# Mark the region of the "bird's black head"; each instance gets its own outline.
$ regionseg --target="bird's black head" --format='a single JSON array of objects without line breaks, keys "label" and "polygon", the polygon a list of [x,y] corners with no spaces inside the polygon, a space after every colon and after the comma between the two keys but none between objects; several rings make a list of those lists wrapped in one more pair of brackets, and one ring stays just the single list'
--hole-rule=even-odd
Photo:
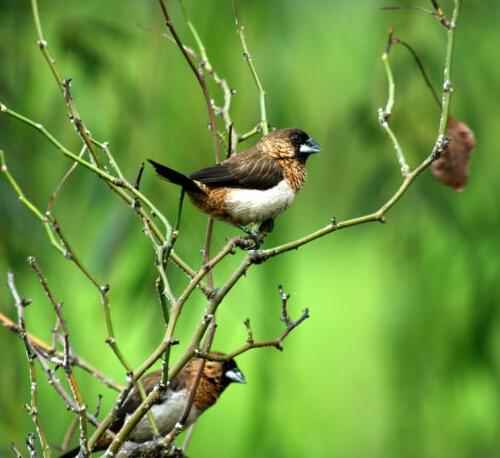
[{"label": "bird's black head", "polygon": [[303,130],[295,128],[288,128],[284,129],[277,129],[261,139],[261,143],[267,153],[276,158],[283,159],[289,159],[294,158],[305,162],[310,155],[320,151],[320,147],[318,143]]},{"label": "bird's black head", "polygon": [[224,379],[229,383],[239,383],[246,384],[246,379],[243,373],[239,368],[236,363],[234,359],[230,359],[223,363]]},{"label": "bird's black head", "polygon": [[320,145],[311,137],[304,131],[300,129],[290,129],[289,135],[291,142],[295,148],[295,152],[298,157],[305,160],[312,154],[320,152]]}]

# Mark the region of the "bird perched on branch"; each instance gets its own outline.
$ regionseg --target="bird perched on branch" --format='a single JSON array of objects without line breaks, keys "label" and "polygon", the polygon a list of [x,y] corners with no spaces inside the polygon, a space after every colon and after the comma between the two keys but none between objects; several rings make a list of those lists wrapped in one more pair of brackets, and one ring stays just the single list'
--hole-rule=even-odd
[{"label": "bird perched on branch", "polygon": [[[191,409],[185,419],[184,426],[188,426],[195,422],[202,413],[214,404],[230,383],[246,383],[245,377],[233,359],[222,361],[205,361],[199,358],[193,358],[169,383],[168,388],[162,393],[157,403],[153,405],[150,411],[161,435],[166,435],[181,421],[187,407],[191,392],[196,382],[197,375],[201,364],[203,368],[196,392],[193,398]],[[119,409],[116,418],[109,428],[110,432],[117,433],[128,418],[142,402],[139,391],[135,387]],[[143,442],[153,439],[154,434],[148,416],[144,416],[128,436],[128,440],[136,442]],[[147,396],[161,380],[161,371],[154,371],[141,379]],[[105,450],[113,441],[110,434],[104,434],[95,446],[93,451]],[[60,456],[63,458],[71,458],[77,456],[80,450],[78,447]],[[213,355],[223,356],[222,353],[212,352]]]},{"label": "bird perched on branch", "polygon": [[255,223],[263,223],[268,228],[272,228],[273,219],[290,206],[296,194],[303,186],[306,176],[305,164],[309,156],[320,151],[319,145],[303,130],[292,128],[274,130],[260,139],[256,145],[213,166],[202,169],[187,176],[152,160],[149,161],[161,177],[183,188],[196,206],[209,215],[240,227]]}]

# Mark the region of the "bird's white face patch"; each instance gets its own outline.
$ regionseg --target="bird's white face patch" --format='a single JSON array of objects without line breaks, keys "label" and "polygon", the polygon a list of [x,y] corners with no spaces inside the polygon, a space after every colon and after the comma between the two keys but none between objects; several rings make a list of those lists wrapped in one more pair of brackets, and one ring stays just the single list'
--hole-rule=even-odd
[{"label": "bird's white face patch", "polygon": [[[166,434],[172,430],[177,422],[181,419],[183,412],[186,407],[189,394],[186,389],[178,391],[169,392],[165,401],[159,404],[155,404],[151,409],[156,424],[161,434]],[[130,438],[137,442],[142,442],[150,439],[153,434],[148,416],[144,416],[139,422],[132,432]],[[200,414],[199,410],[193,405],[186,423],[189,425],[193,423]]]},{"label": "bird's white face patch", "polygon": [[259,223],[275,217],[289,207],[293,201],[295,193],[286,180],[282,180],[275,186],[266,190],[232,189],[229,191],[225,201],[226,210],[234,220],[240,224],[245,225],[253,223]]}]

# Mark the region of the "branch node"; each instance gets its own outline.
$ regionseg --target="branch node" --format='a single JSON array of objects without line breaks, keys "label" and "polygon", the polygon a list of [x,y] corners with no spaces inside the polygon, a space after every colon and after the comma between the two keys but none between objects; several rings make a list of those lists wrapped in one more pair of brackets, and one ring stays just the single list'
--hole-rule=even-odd
[{"label": "branch node", "polygon": [[266,257],[263,251],[261,250],[250,250],[249,253],[249,259],[252,264],[260,264],[265,261]]},{"label": "branch node", "polygon": [[246,327],[247,331],[247,343],[251,345],[254,343],[253,331],[252,330],[250,320],[248,317],[244,322],[244,326]]},{"label": "branch node", "polygon": [[110,289],[110,285],[109,284],[105,284],[99,287],[99,288],[102,294],[104,294],[104,295],[108,293]]},{"label": "branch node", "polygon": [[449,145],[449,138],[445,135],[440,135],[437,140],[432,152],[431,158],[431,162],[437,160],[448,147]]},{"label": "branch node", "polygon": [[390,119],[391,113],[388,112],[382,108],[379,108],[378,111],[378,119],[380,124],[383,128],[387,128],[389,119]]}]

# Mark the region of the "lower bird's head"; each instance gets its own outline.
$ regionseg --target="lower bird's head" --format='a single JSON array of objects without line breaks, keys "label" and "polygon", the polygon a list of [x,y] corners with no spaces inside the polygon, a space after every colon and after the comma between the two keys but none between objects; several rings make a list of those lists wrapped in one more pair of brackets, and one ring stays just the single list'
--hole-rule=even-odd
[{"label": "lower bird's head", "polygon": [[305,162],[310,155],[320,151],[320,147],[318,143],[303,130],[295,128],[288,128],[284,129],[278,129],[268,134],[259,141],[258,145],[262,150],[265,153],[276,159],[296,159]]},{"label": "lower bird's head", "polygon": [[[228,359],[230,360],[218,361],[214,361],[206,360],[203,370],[203,376],[210,381],[214,382],[217,385],[224,388],[231,383],[247,383],[244,375],[237,365],[234,359]],[[216,354],[220,356],[222,354]]]}]

